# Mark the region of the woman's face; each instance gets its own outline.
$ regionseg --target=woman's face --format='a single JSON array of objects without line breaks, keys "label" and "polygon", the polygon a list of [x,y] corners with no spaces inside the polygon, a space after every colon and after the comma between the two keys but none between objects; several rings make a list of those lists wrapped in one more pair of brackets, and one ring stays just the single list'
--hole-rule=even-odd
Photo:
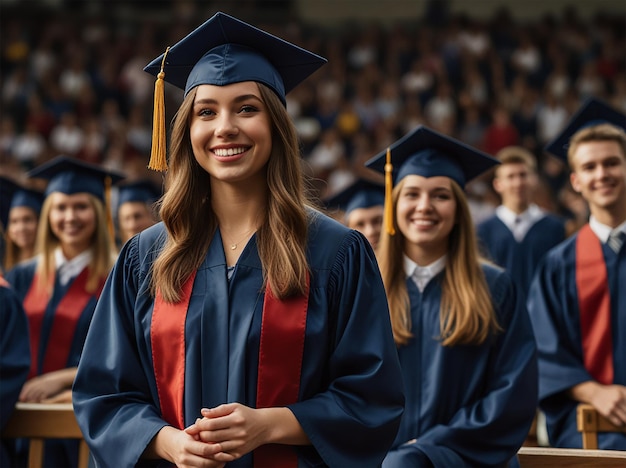
[{"label": "woman's face", "polygon": [[89,196],[87,193],[80,193],[69,195],[58,192],[54,192],[49,196],[52,198],[50,207],[49,218],[50,229],[57,238],[66,257],[72,257],[88,249],[90,246],[96,230],[96,213]]},{"label": "woman's face", "polygon": [[8,238],[20,249],[32,249],[35,243],[38,220],[38,216],[33,209],[23,206],[18,206],[10,209],[7,231]]},{"label": "woman's face", "polygon": [[[455,224],[457,203],[453,193],[450,178],[441,176],[427,178],[417,175],[409,175],[404,178],[398,197],[396,213],[398,228],[406,239],[405,246],[408,255],[423,266],[425,261],[435,261],[447,252],[449,236]],[[413,258],[410,252],[419,253],[419,258]]]},{"label": "woman's face", "polygon": [[249,182],[256,178],[266,179],[264,169],[269,159],[272,146],[272,137],[270,117],[268,110],[261,97],[258,85],[254,82],[242,82],[225,86],[205,85],[198,86],[194,102],[190,124],[190,135],[192,147],[196,161],[215,180],[231,183]]}]

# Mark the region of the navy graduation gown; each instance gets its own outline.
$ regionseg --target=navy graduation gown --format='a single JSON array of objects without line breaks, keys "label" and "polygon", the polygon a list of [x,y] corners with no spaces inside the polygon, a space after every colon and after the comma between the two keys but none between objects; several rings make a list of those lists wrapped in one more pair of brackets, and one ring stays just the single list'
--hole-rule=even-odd
[{"label": "navy graduation gown", "polygon": [[510,230],[499,217],[495,215],[478,225],[476,231],[483,251],[488,258],[506,270],[523,293],[527,295],[536,268],[543,257],[550,249],[557,245],[565,239],[565,230],[564,223],[558,218],[552,215],[547,215],[537,221],[529,230],[521,241],[517,241]]},{"label": "navy graduation gown", "polygon": [[[537,340],[539,360],[539,387],[540,407],[545,413],[550,444],[556,447],[582,448],[582,435],[577,431],[576,416],[576,402],[567,395],[568,390],[576,385],[593,379],[584,366],[578,296],[576,281],[576,234],[549,252],[538,269],[529,293],[528,307]],[[626,248],[622,248],[618,256],[607,246],[603,244],[602,248],[607,269],[611,307],[611,323],[613,351],[614,384],[626,385],[626,294],[624,288],[626,281]],[[626,433],[599,433],[597,446],[601,449],[613,449],[626,450]]]},{"label": "navy graduation gown", "polygon": [[412,314],[412,332],[414,336],[408,344],[398,349],[405,386],[406,406],[394,448],[385,459],[383,467],[433,466],[440,467],[463,466],[503,466],[513,458],[525,439],[535,414],[537,402],[537,366],[535,341],[524,301],[507,274],[498,268],[485,265],[483,267],[499,324],[503,330],[480,345],[458,345],[444,348],[437,338],[440,334],[440,313],[442,272],[430,281],[421,294],[411,278],[406,278]]},{"label": "navy graduation gown", "polygon": [[[38,364],[35,374],[40,376],[47,350],[57,344],[50,341],[52,331],[57,312],[58,305],[67,294],[76,278],[70,281],[65,285],[61,285],[57,276],[54,283],[52,294],[45,310],[41,328],[40,336],[35,338],[39,343],[37,356],[32,356]],[[69,346],[69,353],[64,368],[77,367],[81,355],[82,349],[97,300],[97,294],[94,293],[83,309],[76,324],[71,343],[62,345]],[[22,304],[34,280],[37,264],[36,258],[18,265],[7,273],[7,280],[14,288]],[[27,317],[30,312],[26,310]]]},{"label": "navy graduation gown", "polygon": [[[373,251],[363,236],[316,212],[309,225],[307,256],[310,267],[310,291],[298,404],[289,405],[313,446],[298,447],[299,465],[378,466],[396,435],[404,402],[400,369],[391,330],[385,293]],[[78,421],[95,458],[104,466],[131,466],[136,464],[149,443],[166,422],[162,419],[153,369],[150,335],[153,301],[149,293],[150,269],[164,242],[166,231],[161,223],[138,235],[124,247],[101,295],[84,350],[74,387],[74,403]],[[229,283],[220,234],[218,230],[196,277],[187,313],[184,409],[185,426],[194,423],[202,409],[233,401],[255,407],[260,329],[264,296],[261,265],[254,235],[243,251]],[[251,466],[253,456],[249,454],[228,466]]]},{"label": "navy graduation gown", "polygon": [[[12,414],[20,393],[21,389],[27,378],[30,367],[30,355],[27,319],[20,302],[14,291],[7,287],[0,285],[0,408],[0,429],[4,428]],[[11,462],[9,453],[4,440],[0,446],[0,466],[9,466]]]}]

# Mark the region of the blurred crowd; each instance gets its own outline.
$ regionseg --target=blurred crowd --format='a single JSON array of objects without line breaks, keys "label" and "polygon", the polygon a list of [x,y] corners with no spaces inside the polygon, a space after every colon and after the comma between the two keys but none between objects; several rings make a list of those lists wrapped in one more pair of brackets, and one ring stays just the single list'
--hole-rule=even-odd
[{"label": "blurred crowd", "polygon": [[[583,18],[572,8],[531,21],[518,21],[504,8],[485,20],[428,9],[421,19],[390,24],[379,22],[347,23],[339,27],[313,26],[293,18],[272,20],[262,13],[263,2],[242,2],[250,6],[233,13],[226,2],[222,10],[259,24],[255,16],[266,19],[258,26],[328,58],[328,64],[287,96],[288,111],[296,120],[313,195],[323,199],[343,189],[358,177],[375,178],[362,163],[420,123],[493,154],[505,146],[520,145],[530,150],[537,159],[542,181],[536,203],[552,212],[583,223],[587,217],[586,206],[569,187],[564,166],[541,149],[560,131],[587,96],[599,97],[621,111],[626,111],[626,66],[624,16],[602,13]],[[151,178],[159,183],[161,175],[146,169],[151,143],[154,79],[142,68],[161,52],[162,43],[172,44],[215,12],[214,5],[204,1],[156,2],[170,9],[163,15],[151,15],[146,1],[140,8],[115,15],[68,12],[64,10],[39,11],[4,8],[1,31],[1,62],[0,173],[26,184],[26,171],[61,154],[123,171],[129,180]],[[498,202],[487,180],[478,180],[467,186],[476,223],[487,217]],[[182,92],[167,84],[165,93],[168,122],[182,98]]]}]

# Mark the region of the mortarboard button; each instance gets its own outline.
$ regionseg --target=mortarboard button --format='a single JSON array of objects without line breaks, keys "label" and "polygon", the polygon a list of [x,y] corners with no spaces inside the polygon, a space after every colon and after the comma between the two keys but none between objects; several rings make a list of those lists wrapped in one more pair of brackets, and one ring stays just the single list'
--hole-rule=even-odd
[{"label": "mortarboard button", "polygon": [[611,107],[604,102],[596,98],[590,98],[583,104],[570,120],[564,129],[549,143],[545,146],[544,150],[568,164],[568,152],[570,139],[581,129],[601,124],[611,124],[626,131],[626,115]]}]

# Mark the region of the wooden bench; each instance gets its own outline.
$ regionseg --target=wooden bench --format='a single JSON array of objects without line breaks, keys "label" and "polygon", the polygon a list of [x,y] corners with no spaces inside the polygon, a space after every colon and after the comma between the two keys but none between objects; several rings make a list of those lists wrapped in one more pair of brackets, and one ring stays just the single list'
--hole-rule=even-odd
[{"label": "wooden bench", "polygon": [[613,467],[626,466],[626,452],[619,451],[605,450],[570,449],[558,448],[533,447],[521,447],[518,452],[518,456],[519,462],[522,468],[532,468],[537,467],[546,468],[567,466],[568,468],[577,467]]},{"label": "wooden bench", "polygon": [[582,436],[582,445],[584,449],[598,449],[598,432],[626,432],[626,426],[617,426],[613,424],[607,419],[598,413],[596,409],[592,405],[582,403],[577,406],[577,427]]},{"label": "wooden bench", "polygon": [[41,468],[43,465],[44,439],[79,439],[79,468],[88,468],[89,450],[76,420],[71,403],[55,404],[18,403],[2,434],[2,438],[24,438],[29,439],[28,468]]}]

